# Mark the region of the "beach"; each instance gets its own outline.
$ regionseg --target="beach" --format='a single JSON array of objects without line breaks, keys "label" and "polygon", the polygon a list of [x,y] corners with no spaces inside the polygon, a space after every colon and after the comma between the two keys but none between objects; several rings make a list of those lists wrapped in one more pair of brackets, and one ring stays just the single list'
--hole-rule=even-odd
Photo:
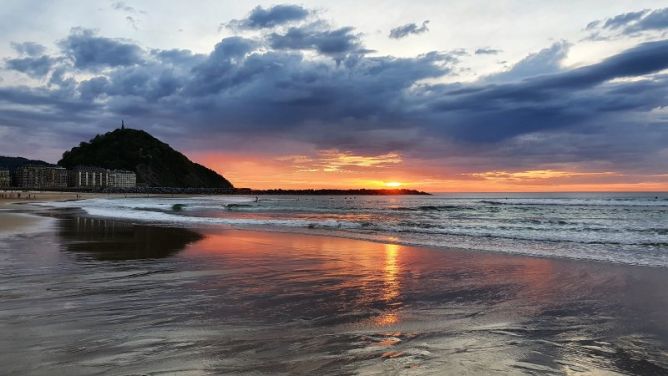
[{"label": "beach", "polygon": [[[34,201],[27,198],[27,193],[21,192],[23,197],[19,197],[17,192],[11,192],[5,191],[0,194],[0,239],[10,236],[45,231],[44,227],[48,221],[46,218],[30,214],[35,208],[28,209],[22,204],[30,203]],[[69,195],[63,197],[56,193],[54,194],[48,194],[44,195],[46,201],[51,202],[54,200],[69,198]]]},{"label": "beach", "polygon": [[49,220],[50,225],[28,235],[3,236],[0,240],[0,331],[0,363],[5,374],[57,375],[200,374],[420,374],[662,374],[668,370],[668,296],[663,292],[668,280],[667,269],[593,261],[551,258],[384,243],[319,234],[267,231],[196,224],[188,227],[92,217],[75,208],[48,208],[37,206],[28,210]]},{"label": "beach", "polygon": [[23,234],[42,231],[47,222],[44,216],[33,215],[38,212],[45,206],[51,203],[68,202],[101,198],[114,199],[144,197],[170,197],[170,195],[152,194],[139,194],[84,192],[14,190],[2,190],[0,193],[0,236]]},{"label": "beach", "polygon": [[0,376],[203,376],[207,375],[280,376],[476,376],[480,375],[583,376],[668,376],[668,1],[382,1],[176,1],[172,0],[50,1],[3,0],[1,15],[0,82]]},{"label": "beach", "polygon": [[108,193],[94,192],[62,191],[45,191],[23,190],[4,190],[0,192],[0,207],[5,205],[14,204],[21,204],[39,202],[50,202],[65,201],[80,200],[98,198],[121,198],[144,197],[170,197],[170,195],[154,194],[126,193]]},{"label": "beach", "polygon": [[0,217],[0,234],[4,235],[11,234],[21,233],[27,228],[34,226],[39,222],[39,218],[32,216],[22,214],[10,213],[3,213]]}]

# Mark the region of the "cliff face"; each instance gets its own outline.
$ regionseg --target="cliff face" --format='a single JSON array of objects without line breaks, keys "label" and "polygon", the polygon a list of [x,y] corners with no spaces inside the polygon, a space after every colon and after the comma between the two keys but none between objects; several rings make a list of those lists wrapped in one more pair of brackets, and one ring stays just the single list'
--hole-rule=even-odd
[{"label": "cliff face", "polygon": [[191,161],[184,155],[144,131],[129,129],[117,129],[103,135],[99,135],[88,142],[83,142],[77,147],[65,152],[58,164],[67,168],[72,168],[79,165],[94,166],[112,169],[123,169],[137,172],[137,183],[158,187],[199,188],[233,188],[232,184],[226,179],[214,171]]}]

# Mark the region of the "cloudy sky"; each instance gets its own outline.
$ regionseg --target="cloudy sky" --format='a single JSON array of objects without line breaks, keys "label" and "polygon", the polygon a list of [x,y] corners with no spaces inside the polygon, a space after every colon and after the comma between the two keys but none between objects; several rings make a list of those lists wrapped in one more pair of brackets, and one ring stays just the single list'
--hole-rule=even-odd
[{"label": "cloudy sky", "polygon": [[144,129],[243,187],[379,187],[396,185],[433,191],[630,190],[668,190],[668,11],[665,1],[382,1],[313,1],[294,3],[231,1],[58,1],[4,0],[0,8],[0,155],[16,155],[56,162],[64,150],[118,126],[123,118],[131,128]]}]

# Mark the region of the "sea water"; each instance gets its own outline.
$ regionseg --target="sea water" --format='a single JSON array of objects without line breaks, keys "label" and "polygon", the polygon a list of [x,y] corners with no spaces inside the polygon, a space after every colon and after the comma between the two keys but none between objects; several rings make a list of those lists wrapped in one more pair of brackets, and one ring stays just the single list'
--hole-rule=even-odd
[{"label": "sea water", "polygon": [[[668,296],[664,291],[668,281],[665,265],[665,198],[648,195],[465,195],[418,197],[268,197],[219,196],[188,198],[107,198],[54,204],[65,209],[24,209],[55,219],[37,232],[0,238],[0,373],[11,375],[169,374],[190,375],[248,374],[368,375],[405,374],[611,374],[662,375],[668,371]],[[528,253],[555,257],[510,256],[504,253]],[[415,247],[398,244],[412,242],[434,246]],[[615,263],[585,261],[581,259],[611,260]],[[368,238],[376,243],[348,238]]]},{"label": "sea water", "polygon": [[499,252],[539,256],[594,260],[627,264],[668,267],[668,194],[644,193],[525,193],[482,194],[462,193],[425,196],[230,196],[119,198],[101,198],[54,204],[61,207],[80,207],[91,216],[124,219],[139,222],[185,226],[215,225],[323,234],[400,244]]}]

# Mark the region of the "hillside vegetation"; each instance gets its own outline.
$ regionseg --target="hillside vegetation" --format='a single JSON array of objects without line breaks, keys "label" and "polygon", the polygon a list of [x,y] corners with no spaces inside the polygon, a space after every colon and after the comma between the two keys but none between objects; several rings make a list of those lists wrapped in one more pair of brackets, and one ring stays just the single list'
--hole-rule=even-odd
[{"label": "hillside vegetation", "polygon": [[226,179],[214,171],[191,161],[184,155],[142,130],[126,129],[117,129],[102,135],[98,135],[88,142],[83,142],[77,147],[65,152],[58,164],[67,168],[73,168],[80,165],[101,167],[111,169],[122,169],[137,172],[137,183],[155,187],[204,188],[233,188],[232,184]]}]

